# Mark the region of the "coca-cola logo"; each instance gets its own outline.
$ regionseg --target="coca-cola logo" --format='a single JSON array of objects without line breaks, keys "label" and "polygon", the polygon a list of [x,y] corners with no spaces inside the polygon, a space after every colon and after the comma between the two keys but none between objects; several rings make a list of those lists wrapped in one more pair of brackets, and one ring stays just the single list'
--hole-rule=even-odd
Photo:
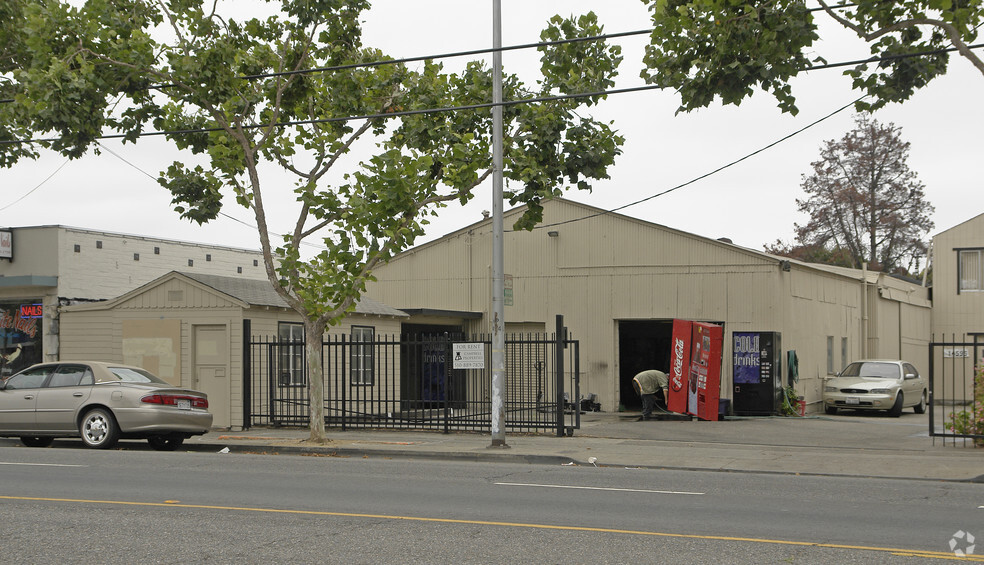
[{"label": "coca-cola logo", "polygon": [[678,338],[674,340],[674,350],[671,382],[673,390],[678,391],[683,388],[683,381],[682,377],[683,373],[683,358],[685,350],[685,342],[681,339]]}]

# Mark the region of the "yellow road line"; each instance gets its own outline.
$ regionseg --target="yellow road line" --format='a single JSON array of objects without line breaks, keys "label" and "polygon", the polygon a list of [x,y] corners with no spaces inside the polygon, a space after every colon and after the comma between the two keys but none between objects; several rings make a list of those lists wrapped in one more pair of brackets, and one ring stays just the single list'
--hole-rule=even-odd
[{"label": "yellow road line", "polygon": [[608,533],[675,538],[721,541],[733,541],[751,543],[871,551],[907,556],[975,562],[984,562],[984,555],[970,555],[958,558],[955,553],[869,546],[757,538],[674,533],[590,527],[457,519],[323,511],[207,505],[184,504],[177,501],[150,502],[34,497],[4,496],[0,495],[0,500],[53,502],[68,503],[177,508],[267,513],[398,520],[425,522],[569,531]]}]

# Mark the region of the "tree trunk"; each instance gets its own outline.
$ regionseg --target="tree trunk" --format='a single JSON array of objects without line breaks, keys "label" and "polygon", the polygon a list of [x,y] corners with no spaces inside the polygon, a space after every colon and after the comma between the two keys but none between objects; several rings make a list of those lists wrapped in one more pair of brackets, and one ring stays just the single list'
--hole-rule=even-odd
[{"label": "tree trunk", "polygon": [[309,417],[310,441],[314,442],[323,443],[327,441],[325,425],[323,361],[323,340],[326,326],[324,322],[305,320],[305,347],[308,383],[309,401]]}]

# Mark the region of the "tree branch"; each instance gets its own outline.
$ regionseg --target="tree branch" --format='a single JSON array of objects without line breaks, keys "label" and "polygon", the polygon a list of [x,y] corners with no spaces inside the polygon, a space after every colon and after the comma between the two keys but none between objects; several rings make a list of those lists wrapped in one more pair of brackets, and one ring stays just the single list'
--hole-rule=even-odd
[{"label": "tree branch", "polygon": [[828,15],[843,26],[853,31],[861,38],[869,42],[890,33],[904,29],[926,25],[942,29],[947,35],[950,41],[960,54],[969,60],[980,72],[984,75],[984,61],[975,54],[961,38],[959,30],[953,25],[948,22],[931,18],[917,18],[905,20],[898,22],[867,34],[861,27],[838,14],[822,0],[818,1]]}]

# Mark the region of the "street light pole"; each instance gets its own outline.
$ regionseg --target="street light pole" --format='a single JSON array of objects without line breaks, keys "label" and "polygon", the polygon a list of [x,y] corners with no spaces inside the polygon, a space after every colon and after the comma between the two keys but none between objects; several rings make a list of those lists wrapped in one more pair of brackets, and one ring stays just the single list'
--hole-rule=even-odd
[{"label": "street light pole", "polygon": [[492,436],[491,447],[507,447],[504,428],[505,410],[504,300],[503,201],[503,129],[502,86],[501,25],[501,0],[493,0],[493,184],[492,204],[493,236],[492,279],[492,355],[491,422]]}]

